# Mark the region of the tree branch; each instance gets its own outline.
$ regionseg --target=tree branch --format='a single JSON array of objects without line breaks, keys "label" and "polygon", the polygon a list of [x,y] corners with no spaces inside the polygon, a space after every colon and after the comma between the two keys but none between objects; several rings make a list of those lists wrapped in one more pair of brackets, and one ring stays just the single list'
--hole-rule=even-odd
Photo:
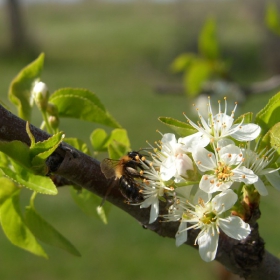
[{"label": "tree branch", "polygon": [[[264,243],[259,235],[258,228],[256,221],[260,214],[257,210],[250,222],[252,233],[244,240],[239,241],[230,238],[222,233],[220,234],[218,251],[215,259],[225,266],[228,270],[247,279],[280,279],[280,261],[275,257],[264,250]],[[66,144],[62,143],[51,156],[47,163],[53,173],[74,184],[90,191],[101,197],[104,197],[107,189],[110,185],[111,181],[106,179],[102,172],[98,161]],[[125,211],[137,220],[143,227],[153,231],[163,237],[167,237],[174,238],[179,224],[175,222],[163,222],[159,219],[155,222],[151,224],[148,223],[149,219],[150,210],[145,208],[144,209],[125,203],[123,197],[117,188],[113,188],[107,197],[108,201]],[[26,122],[17,117],[0,105],[0,141],[9,141],[18,140],[30,145],[30,141],[26,131]],[[30,128],[37,142],[42,141],[50,137],[50,135],[36,127],[31,125]],[[190,229],[187,244],[197,248],[194,244],[198,232]],[[160,215],[166,212],[164,202],[160,206]]]}]

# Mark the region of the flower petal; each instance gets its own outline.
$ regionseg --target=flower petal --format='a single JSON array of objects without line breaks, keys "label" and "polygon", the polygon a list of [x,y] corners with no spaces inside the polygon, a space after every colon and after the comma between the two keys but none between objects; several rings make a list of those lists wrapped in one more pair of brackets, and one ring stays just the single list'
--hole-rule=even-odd
[{"label": "flower petal", "polygon": [[158,199],[155,199],[151,205],[150,213],[150,217],[149,222],[150,224],[154,222],[154,220],[155,222],[157,218],[159,213],[159,203]]},{"label": "flower petal", "polygon": [[186,171],[189,170],[193,170],[193,165],[192,161],[189,157],[188,155],[184,154],[179,154],[176,158],[175,163],[173,164],[175,164],[178,175],[186,175]]},{"label": "flower petal", "polygon": [[201,257],[204,261],[209,262],[215,259],[216,254],[218,245],[218,241],[219,235],[215,232],[214,236],[213,234],[212,236],[211,232],[206,232],[206,231],[198,238],[199,252],[199,253]]},{"label": "flower petal", "polygon": [[181,138],[178,139],[178,143],[180,143],[184,145],[183,149],[184,149],[189,152],[193,152],[197,147],[204,147],[208,145],[210,141],[210,138],[205,135],[202,132],[198,132],[191,135]]},{"label": "flower petal", "polygon": [[[251,141],[257,138],[259,135],[261,131],[261,127],[255,124],[249,123],[250,124],[245,124],[240,126],[240,129],[232,134],[230,136],[239,141]],[[232,129],[235,129],[239,124],[232,126]]]},{"label": "flower petal", "polygon": [[198,147],[193,153],[193,158],[199,169],[199,170],[203,172],[215,169],[217,164],[215,155],[204,148],[200,147]]},{"label": "flower petal", "polygon": [[168,133],[164,134],[161,140],[161,141],[163,145],[168,144],[177,144],[176,138],[175,134],[171,133]]},{"label": "flower petal", "polygon": [[256,189],[259,193],[261,196],[265,196],[269,194],[268,193],[267,189],[264,184],[262,180],[258,177],[258,181],[254,183],[254,185]]},{"label": "flower petal", "polygon": [[214,204],[214,209],[219,213],[225,212],[233,206],[237,200],[237,194],[235,193],[230,189],[228,189],[215,196],[212,201],[213,206]]},{"label": "flower petal", "polygon": [[241,162],[243,158],[241,149],[233,144],[231,144],[221,148],[219,153],[220,157],[225,164],[230,166],[233,165],[237,165]]},{"label": "flower petal", "polygon": [[185,222],[181,222],[179,226],[178,230],[175,237],[176,239],[176,246],[178,247],[187,241],[188,233],[186,229],[187,227],[187,223]]},{"label": "flower petal", "polygon": [[232,139],[223,138],[217,141],[217,147],[221,148],[231,144],[234,144],[234,141],[230,140]]},{"label": "flower petal", "polygon": [[250,185],[248,184],[253,184],[258,181],[258,177],[252,170],[247,168],[243,166],[236,168],[233,171],[234,175],[232,177],[233,180],[239,182],[245,182],[243,183]]},{"label": "flower petal", "polygon": [[204,191],[199,188],[193,198],[192,201],[194,204],[198,204],[200,199],[204,201],[204,203],[208,203],[212,197],[212,195],[211,194]]},{"label": "flower petal", "polygon": [[141,203],[140,208],[146,208],[153,204],[156,199],[157,201],[157,196],[155,195],[151,195],[153,196],[150,196]]},{"label": "flower petal", "polygon": [[275,188],[280,191],[280,183],[279,185],[280,177],[278,171],[275,172],[266,174],[265,176],[271,185]]},{"label": "flower petal", "polygon": [[223,191],[227,190],[231,186],[233,182],[229,181],[221,183],[218,181],[215,175],[203,175],[201,179],[199,184],[199,188],[204,191],[208,193],[213,193],[219,191]]},{"label": "flower petal", "polygon": [[235,216],[231,216],[225,219],[220,219],[219,221],[219,225],[220,227],[226,235],[227,234],[229,237],[239,240],[245,239],[250,233],[251,231],[249,224],[245,223],[240,217]]},{"label": "flower petal", "polygon": [[160,173],[162,180],[167,181],[173,177],[176,173],[175,157],[173,156],[169,156],[162,164],[160,167]]}]

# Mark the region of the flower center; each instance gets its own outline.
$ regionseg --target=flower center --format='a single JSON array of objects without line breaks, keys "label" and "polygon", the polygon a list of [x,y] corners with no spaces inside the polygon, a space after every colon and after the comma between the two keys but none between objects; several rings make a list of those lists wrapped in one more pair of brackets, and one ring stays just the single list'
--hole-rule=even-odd
[{"label": "flower center", "polygon": [[208,212],[204,213],[203,217],[199,219],[201,220],[200,221],[204,224],[210,224],[216,221],[217,219],[216,214],[213,212],[209,212],[207,213]]},{"label": "flower center", "polygon": [[217,178],[220,182],[226,182],[230,180],[230,178],[233,174],[231,167],[221,162],[218,162],[218,165],[216,169],[215,170],[215,174]]}]

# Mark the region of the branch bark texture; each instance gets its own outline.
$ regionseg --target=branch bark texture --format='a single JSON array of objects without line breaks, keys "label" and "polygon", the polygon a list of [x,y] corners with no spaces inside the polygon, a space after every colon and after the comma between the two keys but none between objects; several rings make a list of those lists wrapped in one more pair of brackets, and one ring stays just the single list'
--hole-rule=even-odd
[{"label": "branch bark texture", "polygon": [[[257,220],[259,213],[257,213],[250,224],[252,231],[250,235],[244,240],[239,241],[232,239],[221,233],[219,240],[219,245],[216,260],[225,266],[230,271],[246,279],[263,279],[270,280],[280,279],[280,261],[268,252],[264,250],[264,242],[259,235]],[[100,168],[100,163],[96,160],[85,154],[64,143],[56,149],[48,163],[53,173],[74,184],[90,191],[103,198],[107,189],[110,185],[111,181],[105,178]],[[156,222],[149,224],[149,219],[150,209],[144,209],[125,203],[123,197],[117,188],[113,188],[111,192],[107,195],[107,200],[132,216],[144,227],[155,232],[160,236],[174,238],[178,227],[178,223],[172,222],[166,222],[162,223],[159,218]],[[0,105],[0,141],[9,141],[18,140],[30,145],[30,141],[26,131],[26,122],[17,117]],[[50,135],[36,127],[31,125],[31,131],[37,141],[42,141],[50,137]],[[193,246],[196,237],[198,232],[190,229],[188,238],[187,245]],[[166,213],[164,205],[160,206],[160,213]]]}]

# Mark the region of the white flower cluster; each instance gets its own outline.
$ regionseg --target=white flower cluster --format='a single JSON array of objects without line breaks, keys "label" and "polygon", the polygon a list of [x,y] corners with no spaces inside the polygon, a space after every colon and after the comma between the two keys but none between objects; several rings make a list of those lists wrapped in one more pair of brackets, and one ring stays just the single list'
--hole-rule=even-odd
[{"label": "white flower cluster", "polygon": [[151,155],[153,159],[149,169],[145,163],[143,189],[144,200],[141,204],[142,209],[151,206],[150,217],[150,223],[154,222],[159,214],[159,200],[169,201],[169,213],[163,216],[168,221],[181,221],[176,236],[176,245],[179,246],[187,241],[189,229],[196,229],[200,230],[195,242],[199,247],[199,252],[202,259],[207,262],[215,259],[217,249],[220,230],[232,238],[239,240],[246,238],[250,233],[250,226],[239,217],[232,214],[230,210],[238,200],[238,196],[233,190],[233,186],[253,185],[260,195],[267,195],[265,184],[269,183],[276,187],[279,183],[279,176],[278,169],[266,168],[272,160],[275,150],[257,152],[250,149],[250,141],[255,140],[259,135],[261,130],[258,125],[251,123],[243,124],[244,118],[238,123],[234,123],[234,114],[236,105],[231,115],[227,115],[227,104],[225,99],[225,111],[222,113],[220,105],[218,114],[213,115],[209,99],[208,120],[206,120],[198,113],[200,120],[198,125],[194,123],[186,116],[189,123],[198,132],[177,140],[174,134],[168,133],[163,135],[157,147]]}]

